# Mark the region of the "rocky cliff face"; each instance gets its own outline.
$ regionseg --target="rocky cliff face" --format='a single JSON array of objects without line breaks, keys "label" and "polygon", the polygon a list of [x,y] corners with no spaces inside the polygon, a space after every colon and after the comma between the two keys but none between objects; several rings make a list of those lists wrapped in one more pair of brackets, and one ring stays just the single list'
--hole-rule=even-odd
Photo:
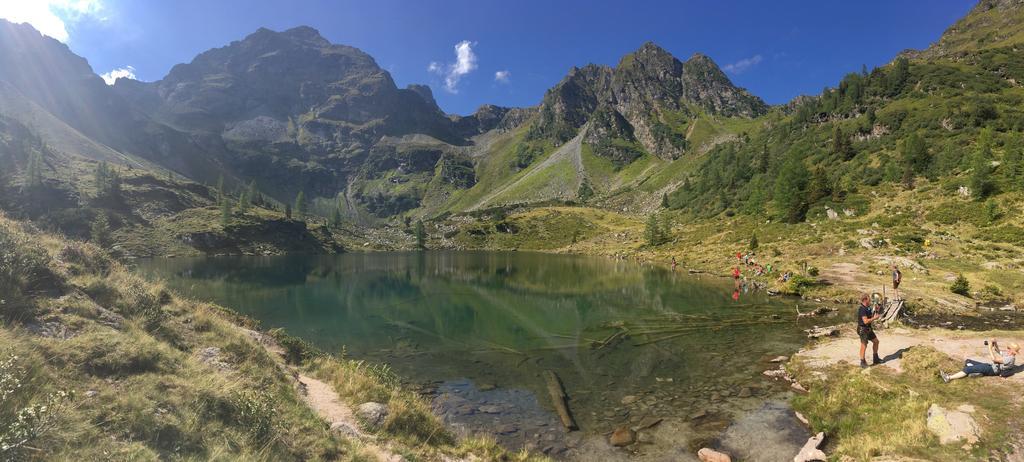
[{"label": "rocky cliff face", "polygon": [[437,106],[428,88],[418,85],[405,89],[397,88],[389,73],[380,68],[369,55],[353,47],[332,44],[310,27],[298,27],[282,32],[260,29],[242,40],[200,54],[190,63],[176,65],[163,80],[144,85],[149,92],[139,91],[137,82],[118,82],[115,89],[151,111],[154,118],[186,131],[222,133],[241,126],[244,133],[234,133],[236,138],[264,140],[286,136],[290,124],[293,138],[304,131],[314,135],[302,142],[324,152],[351,147],[352,143],[369,145],[381,136],[398,136],[410,133],[422,133],[456,144],[463,142],[450,126],[446,117]]},{"label": "rocky cliff face", "polygon": [[768,107],[762,100],[733,85],[708,56],[696,54],[684,63],[653,43],[646,43],[637,51],[623,57],[616,67],[592,65],[572,69],[566,77],[546,94],[540,108],[540,117],[532,128],[532,136],[553,138],[559,141],[569,140],[586,124],[590,122],[585,138],[588,143],[596,144],[612,139],[641,144],[647,151],[665,159],[675,159],[686,151],[684,122],[703,111],[707,114],[730,117],[755,117],[766,112]]}]

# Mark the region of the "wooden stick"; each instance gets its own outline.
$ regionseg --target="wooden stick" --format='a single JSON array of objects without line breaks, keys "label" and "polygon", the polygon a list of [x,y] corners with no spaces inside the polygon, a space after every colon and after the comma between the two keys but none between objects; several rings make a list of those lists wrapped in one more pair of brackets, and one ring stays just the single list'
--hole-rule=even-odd
[{"label": "wooden stick", "polygon": [[545,370],[543,373],[552,402],[564,426],[570,431],[579,429],[577,425],[569,411],[567,404],[567,396],[560,380],[555,372],[551,370]]}]

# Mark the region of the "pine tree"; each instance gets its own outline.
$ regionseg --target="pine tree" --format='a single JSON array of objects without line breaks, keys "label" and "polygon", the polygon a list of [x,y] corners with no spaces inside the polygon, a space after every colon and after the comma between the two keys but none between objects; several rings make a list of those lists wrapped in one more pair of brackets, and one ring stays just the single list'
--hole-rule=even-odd
[{"label": "pine tree", "polygon": [[292,218],[292,207],[290,203],[286,203],[285,206],[285,215],[287,219],[291,220]]},{"label": "pine tree", "polygon": [[299,191],[295,200],[294,212],[295,218],[301,221],[304,220],[305,216],[306,208],[306,201],[304,191]]},{"label": "pine tree", "polygon": [[231,201],[227,200],[221,200],[221,223],[223,227],[227,227],[231,224],[232,214],[232,206]]},{"label": "pine tree", "polygon": [[889,96],[896,96],[903,90],[909,75],[909,63],[908,59],[904,57],[900,57],[896,61],[886,77],[886,91]]},{"label": "pine tree", "polygon": [[225,201],[224,184],[224,178],[222,173],[218,178],[217,182],[216,187],[217,198],[216,198],[218,205]]},{"label": "pine tree", "polygon": [[1010,188],[1015,189],[1019,189],[1021,180],[1024,179],[1024,147],[1021,142],[1021,135],[1012,136],[1005,146],[1005,153],[1001,169],[1003,178]]},{"label": "pine tree", "polygon": [[239,212],[243,215],[249,211],[251,197],[248,190],[244,190],[240,192],[239,197],[238,204]]},{"label": "pine tree", "polygon": [[903,143],[901,148],[901,162],[903,165],[903,183],[909,187],[912,187],[914,177],[924,172],[929,168],[931,161],[924,139],[916,133],[912,133]]},{"label": "pine tree", "polygon": [[837,124],[834,129],[832,141],[832,150],[833,154],[837,155],[844,160],[849,160],[853,158],[856,152],[852,148],[852,146],[840,127]]},{"label": "pine tree", "polygon": [[331,227],[336,228],[340,227],[342,219],[341,211],[339,207],[335,207],[332,212],[330,223]]},{"label": "pine tree", "polygon": [[100,200],[111,201],[119,201],[121,194],[121,178],[120,174],[117,170],[112,168],[105,162],[100,162],[97,166],[94,172],[94,184],[96,191],[96,198]]},{"label": "pine tree", "polygon": [[758,171],[763,174],[768,172],[770,165],[769,151],[767,142],[765,142],[759,155],[758,160]]},{"label": "pine tree", "polygon": [[422,219],[416,221],[414,233],[416,240],[418,249],[426,249],[426,240],[427,238],[424,225]]},{"label": "pine tree", "polygon": [[806,192],[809,173],[800,156],[793,154],[788,159],[780,171],[776,181],[774,199],[777,208],[780,212],[784,221],[790,223],[797,223],[804,220],[808,207]]},{"label": "pine tree", "polygon": [[658,246],[665,242],[667,233],[667,227],[659,218],[658,214],[651,214],[648,218],[645,229],[645,238],[649,246]]},{"label": "pine tree", "polygon": [[248,204],[246,205],[254,205],[258,206],[263,205],[257,202],[258,196],[258,191],[255,180],[251,180],[247,187],[245,193]]},{"label": "pine tree", "polygon": [[813,169],[807,191],[807,204],[813,204],[832,195],[832,189],[831,184],[825,169],[819,166]]},{"label": "pine tree", "polygon": [[756,250],[759,246],[759,242],[756,233],[753,233],[751,237],[749,244],[749,249],[752,250]]},{"label": "pine tree", "polygon": [[661,203],[661,207],[666,209],[670,206],[668,197],[667,193],[663,193]]},{"label": "pine tree", "polygon": [[90,231],[90,241],[96,245],[102,247],[107,247],[110,242],[110,228],[109,221],[105,212],[99,212],[91,224]]},{"label": "pine tree", "polygon": [[25,186],[29,189],[40,187],[43,183],[42,166],[42,154],[38,151],[33,151],[29,158],[25,180]]}]

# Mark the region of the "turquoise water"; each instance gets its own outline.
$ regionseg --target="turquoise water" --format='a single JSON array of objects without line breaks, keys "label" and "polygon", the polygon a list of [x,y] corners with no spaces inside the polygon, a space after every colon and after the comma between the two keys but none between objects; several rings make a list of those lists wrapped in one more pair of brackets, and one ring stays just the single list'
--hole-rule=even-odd
[{"label": "turquoise water", "polygon": [[[794,353],[805,339],[795,319],[794,301],[736,289],[731,280],[691,275],[627,261],[602,258],[515,252],[434,251],[428,252],[346,254],[334,256],[241,257],[145,260],[138,263],[141,270],[164,281],[183,295],[214,301],[261,321],[264,328],[282,327],[328,351],[388,364],[402,377],[436,395],[465,396],[483,389],[503,404],[501,415],[521,415],[533,420],[554,419],[541,372],[549,368],[563,380],[574,413],[583,431],[599,432],[643,414],[683,418],[701,410],[729,415],[728,399],[744,387],[753,387],[752,399],[769,394],[773,386],[762,378],[766,358]],[[467,416],[448,416],[469,426],[503,425],[501,418],[473,411]],[[627,405],[621,404],[626,396],[656,397]],[[528,442],[530,436],[516,436],[515,442]],[[716,395],[721,403],[708,401]]]}]

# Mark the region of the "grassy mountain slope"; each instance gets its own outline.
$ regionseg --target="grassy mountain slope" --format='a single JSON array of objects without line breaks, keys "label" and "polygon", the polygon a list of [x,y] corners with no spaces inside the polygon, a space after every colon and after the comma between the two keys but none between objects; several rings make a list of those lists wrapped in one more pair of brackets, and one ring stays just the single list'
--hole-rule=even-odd
[{"label": "grassy mountain slope", "polygon": [[[880,291],[888,266],[894,263],[904,269],[916,309],[975,314],[990,307],[1024,303],[1024,278],[1021,274],[1024,227],[1020,214],[1024,189],[1024,125],[1021,54],[1013,20],[1024,9],[1018,2],[983,2],[928,51],[906,54],[882,68],[848,75],[838,86],[816,97],[802,98],[754,119],[698,116],[688,136],[704,131],[707,149],[671,161],[655,160],[656,166],[629,184],[614,176],[629,177],[630,166],[617,173],[610,159],[592,157],[584,147],[583,162],[591,178],[599,178],[610,190],[601,190],[579,210],[555,207],[532,210],[514,207],[470,221],[452,220],[458,232],[447,231],[448,245],[549,250],[639,256],[664,262],[674,255],[691,268],[723,273],[736,264],[735,253],[747,251],[755,234],[759,244],[757,261],[777,269],[771,276],[747,275],[782,292],[848,300],[858,290]],[[667,225],[667,236],[652,244],[647,237],[648,213]],[[966,296],[950,292],[951,282],[963,273],[972,287]],[[808,277],[797,285],[775,281],[785,270]],[[621,226],[606,226],[607,215],[617,215]],[[956,56],[939,51],[956,44]],[[1003,37],[997,43],[981,40],[983,36]],[[667,192],[667,208],[658,206]]]}]

